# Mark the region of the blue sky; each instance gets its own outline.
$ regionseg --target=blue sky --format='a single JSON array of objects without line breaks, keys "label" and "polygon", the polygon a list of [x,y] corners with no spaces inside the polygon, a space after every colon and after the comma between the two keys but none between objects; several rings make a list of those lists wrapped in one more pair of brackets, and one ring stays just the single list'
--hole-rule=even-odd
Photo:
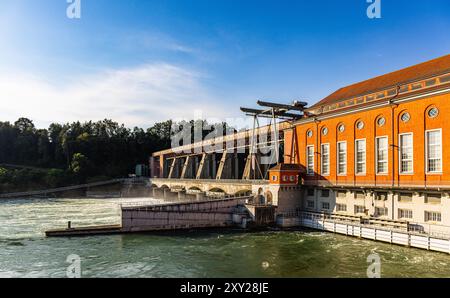
[{"label": "blue sky", "polygon": [[411,1],[401,0],[382,0],[382,19],[369,19],[366,14],[367,0],[328,1],[200,0],[81,0],[81,20],[68,19],[66,15],[67,0],[0,0],[0,121],[13,121],[21,116],[32,118],[37,125],[43,127],[54,121],[61,122],[80,120],[112,118],[129,126],[137,125],[147,127],[156,121],[172,118],[214,117],[221,120],[241,116],[239,106],[254,106],[257,99],[264,99],[285,102],[300,99],[314,103],[340,87],[444,55],[450,53],[450,0]]}]

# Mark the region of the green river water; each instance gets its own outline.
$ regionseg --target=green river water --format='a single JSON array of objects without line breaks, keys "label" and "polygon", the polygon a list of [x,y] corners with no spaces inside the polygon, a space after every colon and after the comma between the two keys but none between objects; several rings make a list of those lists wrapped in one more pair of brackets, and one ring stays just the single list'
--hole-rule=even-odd
[{"label": "green river water", "polygon": [[148,234],[136,234],[86,237],[82,238],[45,238],[44,230],[64,227],[70,219],[75,226],[120,223],[118,202],[153,201],[150,199],[53,199],[49,200],[0,200],[0,277],[66,277],[67,257],[73,254],[79,255],[81,260],[82,277],[303,277],[366,277],[367,257],[372,253],[378,253],[381,258],[381,269],[382,277],[450,277],[450,255],[430,252],[314,231],[296,231],[247,233],[227,231],[190,232],[160,235]]}]

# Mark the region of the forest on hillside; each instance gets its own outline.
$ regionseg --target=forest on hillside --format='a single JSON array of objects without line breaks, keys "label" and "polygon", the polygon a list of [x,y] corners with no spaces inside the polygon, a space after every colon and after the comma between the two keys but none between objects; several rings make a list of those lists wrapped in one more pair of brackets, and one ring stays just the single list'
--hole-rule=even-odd
[{"label": "forest on hillside", "polygon": [[31,119],[21,118],[14,123],[6,122],[0,122],[0,164],[8,164],[26,166],[34,168],[13,169],[5,166],[0,168],[0,192],[21,191],[25,190],[57,187],[124,177],[134,172],[135,166],[139,164],[147,164],[151,153],[171,147],[171,138],[177,130],[188,125],[193,128],[199,125],[203,128],[203,137],[210,135],[215,132],[215,127],[220,126],[229,131],[235,129],[230,128],[224,123],[209,125],[203,120],[175,123],[171,120],[158,123],[147,129],[137,127],[130,129],[121,124],[108,119],[101,121],[76,122],[63,124],[53,123],[46,129],[37,129]]}]

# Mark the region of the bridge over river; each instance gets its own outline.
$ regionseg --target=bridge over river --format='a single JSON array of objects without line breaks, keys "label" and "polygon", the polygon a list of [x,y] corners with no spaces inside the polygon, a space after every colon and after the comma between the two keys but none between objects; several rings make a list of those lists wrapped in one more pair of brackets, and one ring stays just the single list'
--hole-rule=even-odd
[{"label": "bridge over river", "polygon": [[226,180],[204,179],[199,180],[195,179],[174,179],[154,178],[150,180],[154,191],[159,191],[169,190],[172,192],[178,192],[183,191],[189,193],[205,193],[211,195],[221,195],[219,194],[236,196],[243,195],[247,195],[252,193],[256,187],[268,185],[268,181],[264,180],[236,180],[232,179]]}]

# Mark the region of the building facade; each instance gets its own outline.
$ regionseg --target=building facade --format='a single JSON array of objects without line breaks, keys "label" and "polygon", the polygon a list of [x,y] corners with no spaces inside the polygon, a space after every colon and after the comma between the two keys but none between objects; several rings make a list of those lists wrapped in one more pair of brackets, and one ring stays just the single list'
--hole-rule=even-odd
[{"label": "building facade", "polygon": [[285,140],[284,145],[285,163],[299,165],[303,187],[301,198],[303,210],[359,216],[368,216],[382,219],[446,225],[450,227],[450,124],[450,62],[450,55],[437,59],[340,89],[306,111],[304,118],[294,123],[284,132]]}]

